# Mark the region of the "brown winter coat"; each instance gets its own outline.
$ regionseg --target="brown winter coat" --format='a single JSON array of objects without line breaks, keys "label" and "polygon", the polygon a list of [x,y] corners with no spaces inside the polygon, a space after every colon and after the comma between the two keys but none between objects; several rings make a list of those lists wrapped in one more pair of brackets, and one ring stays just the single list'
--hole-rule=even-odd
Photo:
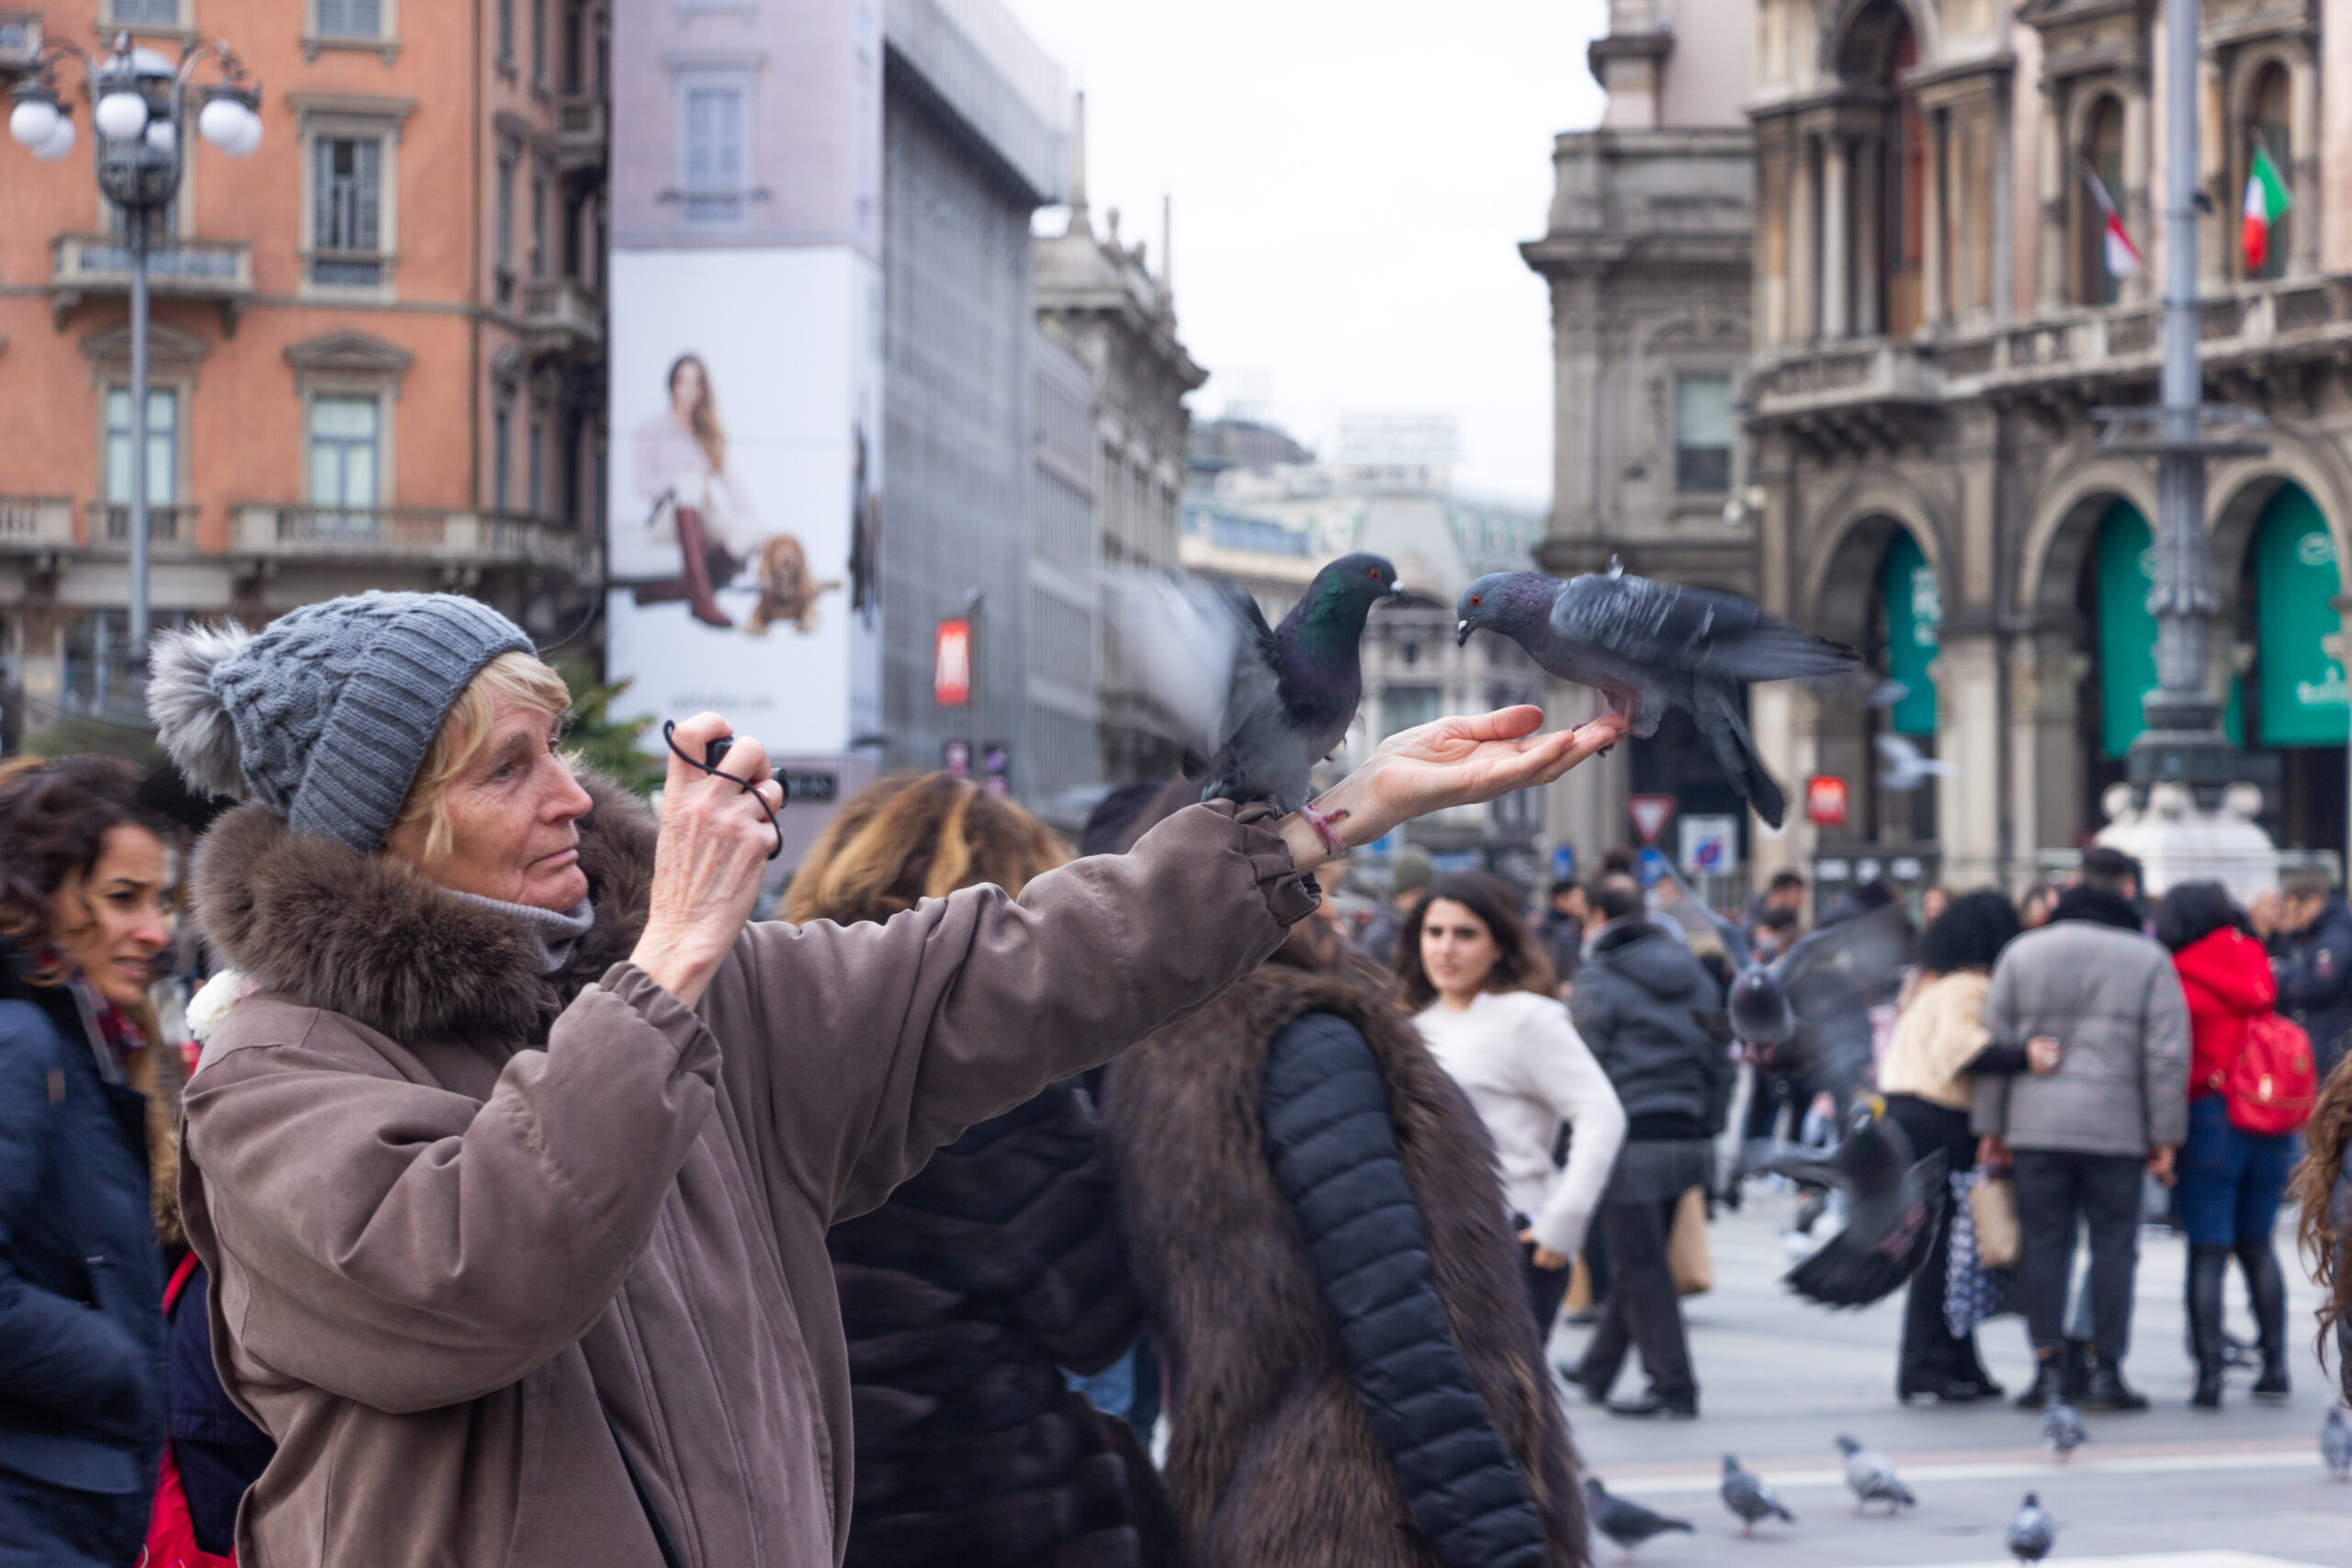
[{"label": "brown winter coat", "polygon": [[[1172,1436],[1165,1474],[1199,1568],[1437,1568],[1366,1416],[1299,1229],[1268,1163],[1260,1106],[1269,1046],[1283,1026],[1312,1011],[1336,1013],[1361,1031],[1385,1078],[1401,1168],[1419,1210],[1439,1295],[1471,1375],[1537,1506],[1555,1566],[1587,1562],[1582,1508],[1566,1432],[1535,1335],[1491,1144],[1465,1097],[1396,1010],[1358,985],[1272,961],[1191,1018],[1163,1029],[1113,1065],[1104,1096],[1134,1265],[1153,1311],[1155,1338],[1170,1375]],[[1284,958],[1310,945],[1295,933]]]},{"label": "brown winter coat", "polygon": [[598,924],[570,965],[550,981],[510,918],[452,898],[398,864],[294,835],[256,807],[222,819],[195,872],[196,915],[220,953],[265,986],[217,1028],[187,1094],[184,1201],[192,1242],[212,1271],[213,1344],[226,1387],[280,1445],[242,1512],[237,1551],[246,1568],[493,1564],[653,1568],[661,1559],[599,1404],[601,1395],[686,1563],[701,1568],[801,1567],[840,1560],[851,1508],[851,1396],[825,1228],[873,1206],[947,1140],[1212,996],[1261,957],[1313,903],[1262,808],[1216,805],[1182,812],[1124,858],[1087,860],[1035,879],[1018,903],[985,886],[927,903],[883,925],[752,925],[692,1012],[623,960],[642,923],[654,829],[639,805],[604,790],[582,837]]}]

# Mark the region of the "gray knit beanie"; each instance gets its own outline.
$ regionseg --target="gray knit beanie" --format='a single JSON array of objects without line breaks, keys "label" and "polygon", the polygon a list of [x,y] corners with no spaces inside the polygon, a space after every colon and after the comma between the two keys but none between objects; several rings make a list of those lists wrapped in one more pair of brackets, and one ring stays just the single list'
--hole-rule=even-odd
[{"label": "gray knit beanie", "polygon": [[158,637],[152,658],[147,704],[164,747],[192,784],[215,793],[251,797],[283,818],[296,832],[333,838],[363,855],[379,850],[447,713],[475,675],[503,652],[533,652],[530,637],[507,618],[481,602],[458,594],[371,592],[299,607],[253,636],[233,626],[172,631]]}]

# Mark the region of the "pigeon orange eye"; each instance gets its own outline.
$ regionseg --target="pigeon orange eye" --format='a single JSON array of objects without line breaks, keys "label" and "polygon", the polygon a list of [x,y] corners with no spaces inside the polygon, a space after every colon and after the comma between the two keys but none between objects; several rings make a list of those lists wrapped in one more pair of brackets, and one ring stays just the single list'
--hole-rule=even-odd
[{"label": "pigeon orange eye", "polygon": [[1483,599],[1483,595],[1475,595],[1471,598],[1470,603],[1473,608],[1478,607],[1482,604]]}]

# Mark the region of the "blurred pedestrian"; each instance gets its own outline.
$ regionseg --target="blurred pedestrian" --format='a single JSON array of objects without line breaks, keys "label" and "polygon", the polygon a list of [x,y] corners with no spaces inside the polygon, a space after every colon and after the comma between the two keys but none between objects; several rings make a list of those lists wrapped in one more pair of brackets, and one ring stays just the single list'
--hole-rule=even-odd
[{"label": "blurred pedestrian", "polygon": [[[1690,1417],[1698,1414],[1698,1390],[1667,1247],[1683,1193],[1713,1186],[1713,1138],[1723,1129],[1736,1074],[1726,1049],[1700,1023],[1697,1013],[1721,1009],[1724,996],[1680,938],[1645,917],[1641,888],[1630,876],[1610,874],[1595,886],[1586,964],[1571,999],[1571,1017],[1611,1082],[1627,1120],[1627,1133],[1603,1198],[1600,1215],[1610,1263],[1610,1286],[1603,1313],[1571,1381],[1618,1416]],[[1643,1396],[1626,1401],[1607,1400],[1629,1348],[1638,1345],[1649,1385]]]},{"label": "blurred pedestrian", "polygon": [[2054,884],[2043,880],[2030,886],[2018,900],[2019,923],[2022,931],[2037,930],[2049,923],[2061,889]]},{"label": "blurred pedestrian", "polygon": [[1804,910],[1808,885],[1803,874],[1785,867],[1773,873],[1763,889],[1750,898],[1744,919],[1752,938],[1754,930],[1763,922],[1769,911],[1784,910],[1801,920]]},{"label": "blurred pedestrian", "polygon": [[2352,1067],[2350,1055],[2324,1080],[2302,1135],[2304,1156],[2292,1179],[2300,1213],[2299,1231],[2302,1255],[2310,1259],[2324,1299],[2317,1314],[2323,1363],[2332,1328],[2340,1402],[2352,1408]]},{"label": "blurred pedestrian", "polygon": [[1393,962],[1406,917],[1419,899],[1433,874],[1433,863],[1428,850],[1408,843],[1396,852],[1390,862],[1390,894],[1387,903],[1376,909],[1356,935],[1354,946],[1376,964],[1385,966]]},{"label": "blurred pedestrian", "polygon": [[1487,1137],[1473,1108],[1389,998],[1389,977],[1311,922],[1301,922],[1275,955],[1215,1001],[1114,1060],[1104,1096],[1131,1251],[1170,1378],[1168,1480],[1193,1568],[1290,1568],[1305,1562],[1366,1568],[1465,1568],[1475,1563],[1581,1562],[1586,1538],[1571,1450],[1526,1304],[1527,1289]]},{"label": "blurred pedestrian", "polygon": [[[2019,933],[2016,911],[2004,894],[1985,889],[1952,897],[1921,934],[1916,979],[1895,1023],[1878,1077],[1888,1118],[1905,1132],[1916,1158],[1940,1147],[1951,1173],[1965,1172],[1975,1161],[1976,1142],[1971,1129],[1972,1071],[1991,1039],[1983,1019],[1990,972],[2003,949]],[[1909,1282],[1896,1375],[1899,1401],[1927,1395],[1949,1404],[1999,1397],[2004,1392],[1984,1366],[1972,1331],[1954,1335],[1946,1316],[1951,1237],[1947,1217],[1928,1257]]]},{"label": "blurred pedestrian", "polygon": [[176,1239],[172,1094],[179,1077],[158,1035],[146,988],[167,945],[174,887],[167,827],[138,807],[136,777],[117,762],[85,757],[9,764],[0,773],[0,1563],[129,1568],[141,1560],[165,1423],[166,1368],[163,1239]]},{"label": "blurred pedestrian", "polygon": [[2065,1391],[2064,1314],[2078,1223],[2088,1229],[2094,1352],[2082,1403],[2093,1410],[2143,1410],[2147,1399],[2124,1382],[2120,1367],[2128,1350],[2143,1168],[2169,1184],[2186,1126],[2189,1036],[2181,988],[2165,950],[2141,934],[2140,916],[2125,894],[2134,881],[2128,858],[2097,846],[2085,853],[2079,880],[2058,897],[2050,925],[2022,935],[2004,951],[1994,969],[1984,1018],[1995,1045],[2025,1052],[2030,1071],[2014,1076],[1977,1074],[1973,1122],[1988,1162],[2012,1161],[2022,1236],[2018,1292],[2037,1359],[2035,1382],[2017,1401],[2024,1408],[2041,1409]]},{"label": "blurred pedestrian", "polygon": [[2181,983],[2192,1033],[2187,1135],[2179,1158],[2178,1207],[2189,1245],[2188,1310],[2198,1373],[2192,1405],[2212,1409],[2221,1406],[2227,1348],[2223,1332],[2223,1285],[2232,1255],[2241,1264],[2258,1330],[2262,1371],[2251,1392],[2261,1398],[2287,1395],[2285,1280],[2272,1243],[2277,1217],[2294,1157],[2293,1134],[2259,1134],[2233,1126],[2225,1087],[2254,1021],[2272,1012],[2278,993],[2267,957],[2250,931],[2250,921],[2219,882],[2193,882],[2174,886],[2163,898],[2157,913],[2157,939],[2170,951]]},{"label": "blurred pedestrian", "polygon": [[2279,1011],[2310,1034],[2319,1073],[2324,1082],[2346,1054],[2347,1033],[2352,1033],[2352,910],[2320,870],[2295,870],[2281,876],[2277,935],[2274,940]]},{"label": "blurred pedestrian", "polygon": [[[1550,973],[1507,887],[1482,873],[1452,874],[1434,880],[1408,920],[1396,964],[1406,1004],[1436,1060],[1463,1088],[1494,1141],[1518,1240],[1525,1251],[1529,1295],[1539,1337],[1547,1339],[1625,1132],[1625,1118],[1610,1083],[1556,998]],[[1563,1123],[1570,1129],[1566,1168],[1555,1182],[1552,1152]]]},{"label": "blurred pedestrian", "polygon": [[[1106,1568],[1134,1568],[1174,1546],[1159,1478],[1125,1422],[1099,1414],[1057,1369],[1100,1373],[1126,1353],[1146,1316],[1130,1278],[1109,1152],[1090,1095],[1073,1079],[1051,1085],[1020,1107],[971,1126],[877,1207],[827,1232],[849,1354],[857,1476],[846,1560],[851,1568],[915,1568],[949,1562],[1046,1565],[1078,1554]],[[1016,898],[1031,880],[1069,858],[1067,848],[1020,807],[964,781],[935,773],[888,776],[846,802],[826,824],[792,880],[781,917],[794,924],[880,922],[965,886],[991,884]]]},{"label": "blurred pedestrian", "polygon": [[[214,1028],[187,1093],[181,1194],[190,1237],[212,1272],[214,1352],[230,1390],[281,1443],[238,1517],[239,1554],[250,1562],[652,1566],[687,1545],[699,1562],[838,1562],[854,1503],[849,1370],[824,1232],[881,1201],[957,1134],[1221,993],[1310,914],[1326,835],[1266,806],[1208,801],[1178,811],[1130,853],[1044,873],[1013,899],[970,886],[877,924],[749,922],[785,796],[760,742],[710,712],[674,724],[659,828],[641,802],[575,773],[560,743],[569,694],[519,628],[480,602],[451,594],[370,593],[303,605],[258,633],[197,627],[159,637],[147,694],[168,750],[196,784],[253,797],[213,827],[194,863],[194,908],[212,948],[250,984]],[[1320,799],[1365,841],[1419,813],[1543,782],[1623,735],[1618,720],[1523,741],[1538,716],[1524,708],[1404,730]]]},{"label": "blurred pedestrian", "polygon": [[1922,927],[1931,923],[1947,910],[1953,900],[1954,896],[1950,888],[1938,883],[1923,890],[1919,896],[1919,918]]},{"label": "blurred pedestrian", "polygon": [[1557,879],[1551,884],[1540,932],[1560,994],[1565,995],[1581,961],[1584,932],[1589,912],[1584,886],[1572,879]]}]

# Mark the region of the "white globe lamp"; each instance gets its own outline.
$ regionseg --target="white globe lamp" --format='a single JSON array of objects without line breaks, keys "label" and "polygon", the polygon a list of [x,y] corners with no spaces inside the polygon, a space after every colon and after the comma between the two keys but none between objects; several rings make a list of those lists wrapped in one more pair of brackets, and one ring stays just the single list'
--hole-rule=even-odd
[{"label": "white globe lamp", "polygon": [[145,144],[153,152],[168,156],[175,150],[176,140],[176,127],[168,119],[157,118],[150,121],[144,132]]},{"label": "white globe lamp", "polygon": [[98,100],[94,114],[94,121],[99,132],[111,141],[128,141],[139,136],[147,125],[149,118],[147,105],[137,93],[118,91],[107,94]]},{"label": "white globe lamp", "polygon": [[10,112],[9,130],[12,139],[28,150],[38,150],[49,140],[63,118],[55,103],[44,97],[28,97],[18,101]]},{"label": "white globe lamp", "polygon": [[53,162],[62,159],[71,152],[75,143],[75,133],[72,119],[60,115],[48,139],[40,145],[31,150],[36,161]]}]

